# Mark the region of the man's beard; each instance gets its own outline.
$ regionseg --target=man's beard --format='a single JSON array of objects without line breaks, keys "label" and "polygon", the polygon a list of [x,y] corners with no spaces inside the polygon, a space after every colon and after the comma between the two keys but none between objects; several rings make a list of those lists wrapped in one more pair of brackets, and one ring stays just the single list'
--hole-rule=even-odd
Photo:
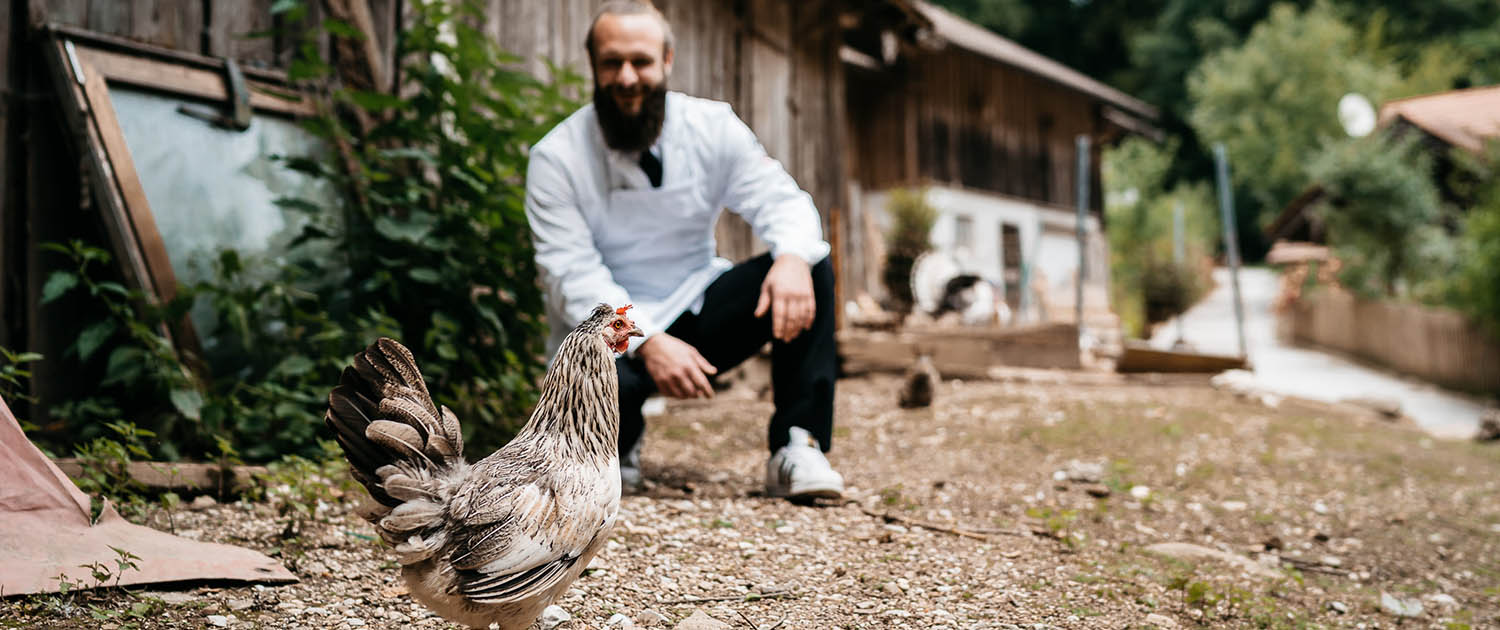
[{"label": "man's beard", "polygon": [[593,97],[596,113],[607,145],[615,150],[636,152],[646,150],[655,142],[661,131],[664,122],[667,87],[664,81],[655,85],[638,84],[636,89],[644,90],[640,111],[634,115],[630,115],[621,110],[616,101],[615,94],[620,91],[619,87],[602,88],[596,81]]}]

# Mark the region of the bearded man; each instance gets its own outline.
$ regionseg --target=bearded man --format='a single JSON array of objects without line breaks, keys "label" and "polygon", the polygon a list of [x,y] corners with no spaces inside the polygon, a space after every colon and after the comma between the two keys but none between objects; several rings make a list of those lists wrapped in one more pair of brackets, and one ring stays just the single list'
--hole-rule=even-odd
[{"label": "bearded man", "polygon": [[[811,198],[765,150],[729,105],[667,90],[674,54],[670,25],[649,2],[612,0],[602,5],[590,27],[586,43],[594,80],[593,100],[548,133],[531,151],[525,205],[548,302],[549,351],[600,302],[635,305],[630,314],[644,333],[617,362],[619,378],[621,478],[627,492],[641,488],[639,456],[644,424],[641,404],[655,392],[678,398],[712,397],[714,375],[741,363],[771,341],[775,409],[768,428],[767,495],[795,499],[840,497],[844,481],[823,455],[831,446],[836,368],[833,307],[833,277],[818,213]],[[736,265],[716,256],[714,228],[722,207],[742,216],[771,252]]]}]

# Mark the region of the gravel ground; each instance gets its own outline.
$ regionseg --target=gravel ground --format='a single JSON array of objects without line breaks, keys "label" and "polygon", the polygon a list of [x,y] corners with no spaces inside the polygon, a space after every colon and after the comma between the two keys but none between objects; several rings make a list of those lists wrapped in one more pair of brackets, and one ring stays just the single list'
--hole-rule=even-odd
[{"label": "gravel ground", "polygon": [[[559,629],[673,627],[698,611],[733,628],[901,628],[944,629],[1212,627],[1500,628],[1500,447],[1434,439],[1351,408],[1304,401],[1239,397],[1192,379],[1121,380],[1103,375],[1018,372],[1000,381],[944,383],[933,408],[901,411],[894,403],[898,378],[878,376],[841,381],[833,463],[847,476],[848,502],[804,507],[761,496],[765,420],[772,408],[742,387],[710,401],[675,403],[651,421],[643,454],[648,490],[623,500],[621,521],[606,549],[559,603],[571,616]],[[14,598],[0,602],[0,627],[117,628],[450,628],[407,597],[390,557],[343,500],[324,502],[300,520],[283,500],[179,510],[170,519],[179,535],[248,546],[280,557],[302,580],[286,587],[202,586],[188,590]],[[165,514],[154,514],[149,523],[167,528]]]}]

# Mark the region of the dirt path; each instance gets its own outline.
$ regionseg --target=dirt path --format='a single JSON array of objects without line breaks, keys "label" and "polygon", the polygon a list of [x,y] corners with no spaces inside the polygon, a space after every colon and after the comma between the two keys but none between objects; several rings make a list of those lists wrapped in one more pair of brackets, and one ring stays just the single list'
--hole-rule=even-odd
[{"label": "dirt path", "polygon": [[[833,462],[848,477],[852,502],[815,508],[759,497],[767,403],[740,398],[674,405],[651,423],[643,459],[653,489],[624,500],[621,524],[606,550],[560,604],[573,618],[561,629],[603,628],[615,614],[669,628],[698,609],[734,628],[943,628],[1310,627],[1497,627],[1500,616],[1500,448],[1430,439],[1416,430],[1317,403],[1288,401],[1273,409],[1197,384],[1025,382],[946,383],[934,408],[910,411],[894,407],[895,378],[875,377],[842,382]],[[222,617],[230,627],[408,628],[448,626],[411,603],[397,583],[389,554],[367,540],[370,530],[342,505],[326,506],[298,533],[267,506],[244,503],[175,515],[179,533],[276,552],[304,581],[286,587],[202,589],[168,598],[12,599],[0,606],[0,627],[203,628]],[[1242,558],[1243,567],[1214,560],[1175,560],[1147,550],[1148,545],[1185,542]],[[1403,603],[1416,619],[1400,619],[1381,608],[1382,592]]]}]

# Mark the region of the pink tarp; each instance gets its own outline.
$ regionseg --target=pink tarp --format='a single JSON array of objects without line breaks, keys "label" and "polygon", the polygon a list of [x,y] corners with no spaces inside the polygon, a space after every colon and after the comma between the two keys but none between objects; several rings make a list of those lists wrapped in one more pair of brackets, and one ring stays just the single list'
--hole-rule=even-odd
[{"label": "pink tarp", "polygon": [[0,398],[0,596],[58,591],[59,575],[66,575],[69,582],[94,585],[88,569],[80,567],[97,561],[114,571],[116,555],[111,546],[137,555],[138,570],[125,570],[118,584],[125,585],[204,580],[280,583],[297,581],[280,563],[255,551],[234,546],[193,541],[127,522],[107,504],[97,523],[90,524],[89,499],[58,468],[27,439],[5,403]]}]

